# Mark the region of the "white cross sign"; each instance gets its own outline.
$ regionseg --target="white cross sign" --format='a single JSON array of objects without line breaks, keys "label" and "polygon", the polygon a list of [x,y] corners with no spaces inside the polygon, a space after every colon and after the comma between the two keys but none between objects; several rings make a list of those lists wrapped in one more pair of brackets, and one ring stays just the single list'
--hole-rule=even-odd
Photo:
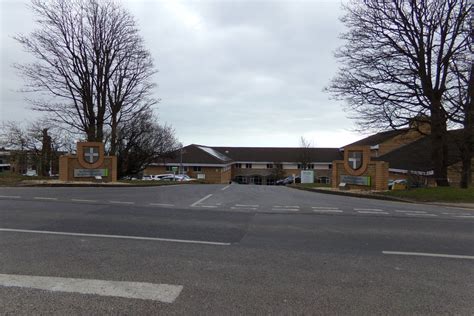
[{"label": "white cross sign", "polygon": [[89,163],[95,163],[98,159],[99,156],[98,147],[85,147],[84,150],[84,154],[85,160]]},{"label": "white cross sign", "polygon": [[348,161],[351,168],[355,170],[361,167],[362,161],[362,153],[360,152],[350,152],[349,155]]}]

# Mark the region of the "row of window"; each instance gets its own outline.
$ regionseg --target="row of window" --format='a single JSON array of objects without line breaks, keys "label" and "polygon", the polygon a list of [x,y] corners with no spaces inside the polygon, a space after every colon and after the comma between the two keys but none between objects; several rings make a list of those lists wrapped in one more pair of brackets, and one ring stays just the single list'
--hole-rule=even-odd
[{"label": "row of window", "polygon": [[[201,172],[202,170],[203,169],[199,166],[194,166],[193,169],[193,171],[197,172]],[[166,171],[175,171],[172,169],[177,167],[175,166],[166,166]],[[182,167],[184,172],[190,171],[188,170],[190,169],[186,166],[184,166]],[[178,170],[180,169],[178,166]]]},{"label": "row of window", "polygon": [[[303,164],[297,164],[297,169],[314,169],[314,164],[307,164],[305,168]],[[270,169],[276,168],[281,169],[283,168],[281,164],[267,164],[265,168]],[[200,172],[202,171],[202,167],[200,166],[194,166],[193,169],[194,172]],[[243,164],[239,163],[237,163],[233,166],[238,169],[241,169]],[[245,166],[246,169],[252,169],[252,164],[250,163],[246,163]],[[174,166],[166,166],[166,170],[169,171],[173,171],[173,167],[176,167]],[[189,167],[186,166],[182,167],[184,172],[188,172],[188,168]],[[328,164],[328,169],[332,169],[332,165]]]}]

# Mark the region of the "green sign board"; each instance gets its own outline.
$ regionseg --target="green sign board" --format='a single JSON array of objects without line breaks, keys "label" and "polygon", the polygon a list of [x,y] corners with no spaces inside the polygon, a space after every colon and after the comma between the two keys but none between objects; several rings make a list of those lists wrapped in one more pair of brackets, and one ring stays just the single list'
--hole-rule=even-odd
[{"label": "green sign board", "polygon": [[367,176],[355,176],[345,175],[341,175],[340,178],[340,183],[344,183],[357,185],[370,186],[371,184],[371,177]]},{"label": "green sign board", "polygon": [[172,167],[172,171],[176,172],[178,169],[178,167],[174,166]]},{"label": "green sign board", "polygon": [[74,169],[74,177],[97,177],[95,176],[107,177],[109,174],[108,169]]}]

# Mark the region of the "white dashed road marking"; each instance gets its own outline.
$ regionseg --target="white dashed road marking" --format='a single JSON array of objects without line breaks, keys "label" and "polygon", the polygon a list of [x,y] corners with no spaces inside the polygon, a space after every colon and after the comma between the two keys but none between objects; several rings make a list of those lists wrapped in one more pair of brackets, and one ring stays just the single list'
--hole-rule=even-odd
[{"label": "white dashed road marking", "polygon": [[458,215],[460,216],[456,216],[454,217],[461,218],[474,218],[474,215]]},{"label": "white dashed road marking", "polygon": [[292,209],[299,208],[299,206],[282,206],[276,205],[272,207],[275,208],[281,208]]},{"label": "white dashed road marking", "polygon": [[58,198],[44,197],[34,197],[34,199],[39,200],[58,200]]},{"label": "white dashed road marking", "polygon": [[16,229],[4,228],[0,228],[0,232],[28,233],[35,234],[57,235],[68,236],[90,237],[105,238],[122,239],[141,240],[150,241],[173,242],[178,243],[201,244],[209,245],[228,246],[232,243],[207,241],[174,239],[150,237],[132,236],[114,235],[94,234],[77,233],[69,232],[43,231],[33,230]]},{"label": "white dashed road marking", "polygon": [[254,211],[258,209],[255,207],[230,207],[230,209],[235,210],[249,210]]},{"label": "white dashed road marking", "polygon": [[165,303],[173,303],[182,291],[183,286],[179,285],[157,284],[141,282],[134,282],[112,281],[88,279],[69,278],[22,275],[0,274],[0,286],[11,287],[29,288],[57,292],[61,292],[85,294],[92,294],[102,296],[107,296],[158,301]]},{"label": "white dashed road marking", "polygon": [[433,214],[427,214],[411,213],[406,213],[403,215],[414,216],[425,216],[436,217],[439,215]]},{"label": "white dashed road marking", "polygon": [[130,205],[135,203],[136,202],[122,201],[114,201],[110,200],[109,203],[118,204],[125,204]]},{"label": "white dashed road marking", "polygon": [[197,201],[190,205],[192,207],[194,207],[201,203],[212,196],[212,194],[210,194],[206,196]]},{"label": "white dashed road marking", "polygon": [[403,210],[395,210],[395,212],[404,213],[416,213],[423,214],[428,212],[425,211],[419,211]]},{"label": "white dashed road marking", "polygon": [[157,203],[151,203],[148,205],[155,206],[169,207],[173,207],[175,205],[173,204]]},{"label": "white dashed road marking", "polygon": [[81,199],[71,199],[71,201],[78,202],[86,202],[93,203],[97,202],[97,200],[93,200]]},{"label": "white dashed road marking", "polygon": [[229,185],[221,189],[223,191],[229,188],[231,186]]},{"label": "white dashed road marking", "polygon": [[355,211],[362,211],[377,212],[384,212],[384,210],[380,209],[364,208],[354,208]]},{"label": "white dashed road marking", "polygon": [[217,208],[217,206],[215,205],[197,205],[198,207],[205,208]]},{"label": "white dashed road marking", "polygon": [[474,260],[474,256],[462,255],[439,254],[429,253],[409,252],[389,251],[382,251],[383,254],[390,255],[397,255],[414,256],[418,256],[437,257],[450,258],[467,259]]},{"label": "white dashed road marking", "polygon": [[249,205],[235,204],[235,207],[247,207],[256,208],[260,206],[258,205]]},{"label": "white dashed road marking", "polygon": [[0,195],[0,198],[11,198],[18,199],[21,197],[19,196],[10,196]]},{"label": "white dashed road marking", "polygon": [[316,209],[329,210],[337,210],[340,208],[334,207],[319,207],[313,206],[312,209]]},{"label": "white dashed road marking", "polygon": [[340,213],[344,212],[342,210],[334,209],[313,209],[313,212],[328,213]]},{"label": "white dashed road marking", "polygon": [[365,214],[385,214],[385,215],[389,214],[388,212],[380,211],[358,211],[358,213]]}]

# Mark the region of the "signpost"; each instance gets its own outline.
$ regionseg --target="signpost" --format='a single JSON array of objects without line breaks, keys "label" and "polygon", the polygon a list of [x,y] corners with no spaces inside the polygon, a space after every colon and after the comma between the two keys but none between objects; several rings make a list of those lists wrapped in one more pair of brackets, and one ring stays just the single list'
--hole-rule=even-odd
[{"label": "signpost", "polygon": [[301,173],[301,183],[314,183],[314,171],[312,170],[302,170]]}]

